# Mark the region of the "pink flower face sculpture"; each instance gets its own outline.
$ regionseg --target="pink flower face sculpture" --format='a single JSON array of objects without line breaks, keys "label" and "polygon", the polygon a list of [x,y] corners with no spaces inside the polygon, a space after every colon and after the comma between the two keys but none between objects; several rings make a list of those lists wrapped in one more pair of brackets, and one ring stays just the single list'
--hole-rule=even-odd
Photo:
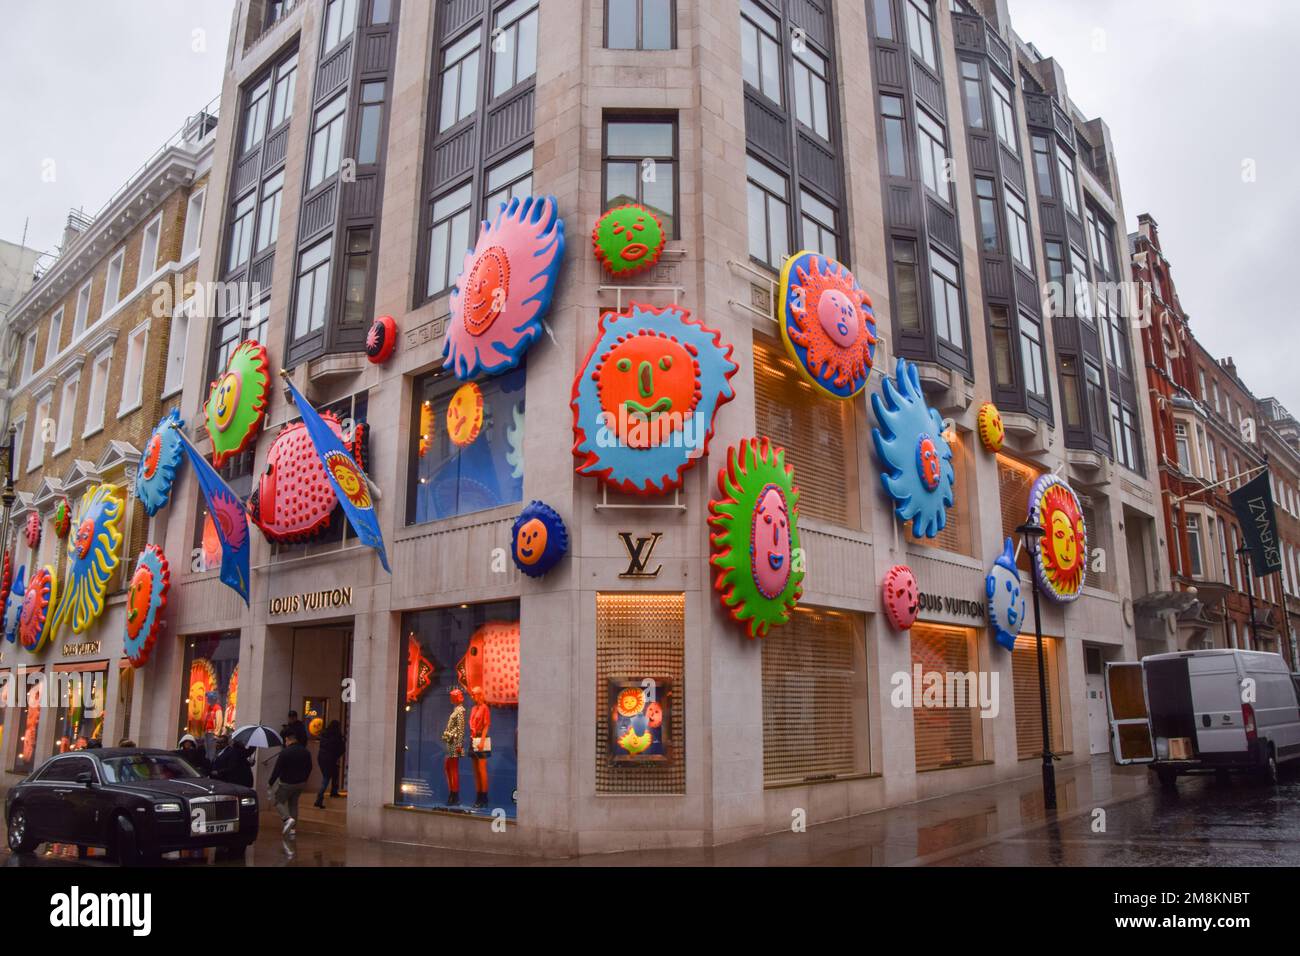
[{"label": "pink flower face sculpture", "polygon": [[905,565],[896,565],[887,572],[883,584],[883,602],[887,618],[897,630],[908,630],[917,618],[919,607],[919,592],[917,582],[911,569]]},{"label": "pink flower face sculpture", "polygon": [[754,513],[752,536],[754,551],[753,566],[755,583],[763,596],[772,600],[784,591],[791,570],[791,540],[789,530],[789,509],[781,489],[770,483],[760,496]]}]

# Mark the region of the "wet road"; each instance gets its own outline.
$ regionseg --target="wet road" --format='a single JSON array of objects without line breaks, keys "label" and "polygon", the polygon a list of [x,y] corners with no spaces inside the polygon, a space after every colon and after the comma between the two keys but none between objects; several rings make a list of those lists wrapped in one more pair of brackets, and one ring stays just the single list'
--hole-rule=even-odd
[{"label": "wet road", "polygon": [[[776,833],[715,848],[651,851],[550,860],[505,853],[478,853],[350,838],[341,831],[342,812],[302,823],[296,840],[283,841],[270,816],[264,818],[260,838],[242,860],[206,861],[216,866],[647,866],[1089,866],[1212,865],[1241,866],[1300,865],[1300,774],[1288,773],[1276,789],[1239,777],[1223,785],[1210,778],[1182,778],[1175,794],[1158,789],[1143,768],[1118,768],[1104,756],[1058,771],[1058,812],[1054,822],[1045,819],[1037,775],[809,828],[806,832]],[[102,859],[80,860],[44,846],[35,857],[20,859],[0,850],[2,866],[108,866]],[[194,859],[163,862],[166,867],[203,866]]]}]

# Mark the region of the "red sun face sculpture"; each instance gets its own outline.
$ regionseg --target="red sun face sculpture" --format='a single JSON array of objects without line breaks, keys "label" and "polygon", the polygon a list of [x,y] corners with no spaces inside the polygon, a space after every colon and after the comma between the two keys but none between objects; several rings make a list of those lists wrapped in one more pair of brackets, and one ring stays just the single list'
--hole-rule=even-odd
[{"label": "red sun face sculpture", "polygon": [[474,261],[464,286],[464,322],[466,330],[473,336],[479,336],[490,329],[502,312],[508,298],[510,279],[510,263],[505,248],[494,246],[487,249]]},{"label": "red sun face sculpture", "polygon": [[28,515],[25,530],[25,538],[31,550],[35,551],[39,545],[41,539],[42,523],[40,517],[37,513],[33,512]]},{"label": "red sun face sculpture", "polygon": [[919,610],[919,592],[917,582],[911,569],[905,565],[896,565],[887,572],[882,585],[884,607],[888,620],[896,630],[908,630],[916,620]]}]

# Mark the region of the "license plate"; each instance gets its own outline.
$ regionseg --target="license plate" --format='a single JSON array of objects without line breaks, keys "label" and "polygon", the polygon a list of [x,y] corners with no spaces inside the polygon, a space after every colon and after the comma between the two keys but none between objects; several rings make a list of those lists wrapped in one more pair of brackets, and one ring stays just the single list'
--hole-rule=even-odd
[{"label": "license plate", "polygon": [[214,823],[206,823],[204,831],[207,834],[217,834],[233,832],[235,827],[234,822],[218,822]]}]

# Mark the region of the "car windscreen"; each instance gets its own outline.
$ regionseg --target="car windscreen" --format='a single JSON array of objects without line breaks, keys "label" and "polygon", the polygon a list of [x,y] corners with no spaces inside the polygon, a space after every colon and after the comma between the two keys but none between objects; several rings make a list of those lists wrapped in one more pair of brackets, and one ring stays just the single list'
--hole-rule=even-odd
[{"label": "car windscreen", "polygon": [[107,781],[111,783],[128,783],[138,781],[151,781],[196,778],[198,774],[189,763],[178,757],[164,754],[137,754],[128,756],[104,758],[102,763]]}]

